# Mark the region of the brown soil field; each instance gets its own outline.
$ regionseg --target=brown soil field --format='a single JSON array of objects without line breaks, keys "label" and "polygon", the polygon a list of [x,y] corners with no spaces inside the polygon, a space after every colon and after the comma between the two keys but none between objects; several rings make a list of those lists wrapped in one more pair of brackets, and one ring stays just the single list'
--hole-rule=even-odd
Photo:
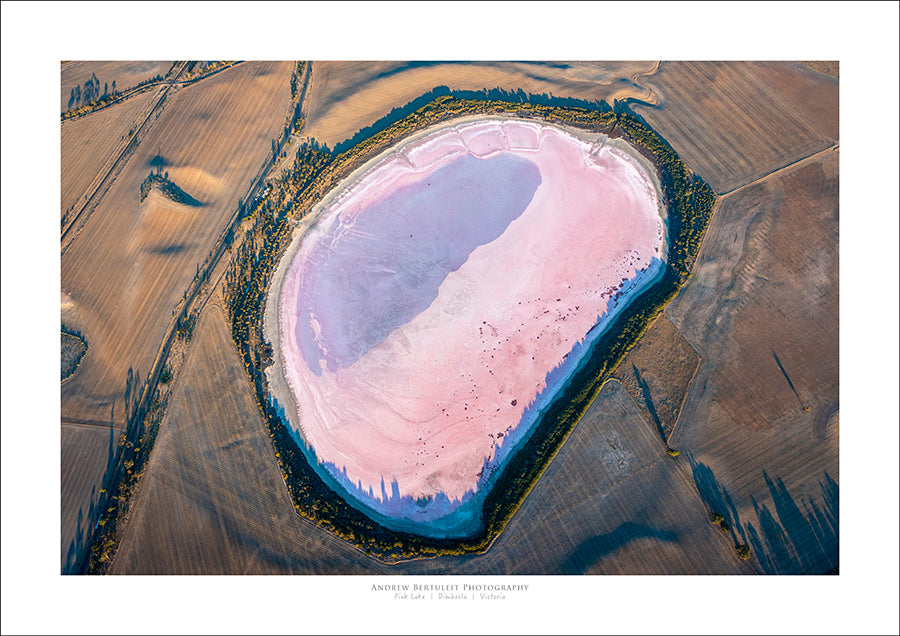
[{"label": "brown soil field", "polygon": [[734,527],[741,528],[755,552],[765,551],[760,561],[765,572],[826,572],[837,566],[838,443],[839,439],[838,210],[838,150],[829,150],[725,197],[719,202],[692,279],[666,313],[703,358],[671,442],[695,463],[699,489],[731,511]]},{"label": "brown soil field", "polygon": [[80,201],[95,177],[110,157],[122,139],[127,134],[138,117],[153,101],[157,94],[157,91],[147,91],[115,105],[99,110],[84,117],[65,121],[61,125],[61,193],[60,206],[61,214]]},{"label": "brown soil field", "polygon": [[419,65],[406,62],[314,62],[312,66],[311,91],[306,127],[304,133],[331,147],[351,137],[359,130],[377,121],[397,106],[401,106],[438,86],[446,86],[455,90],[477,90],[499,88],[536,94],[544,93],[587,100],[606,100],[611,104],[614,99],[636,98],[656,104],[656,97],[643,85],[645,77],[654,73],[659,64],[652,62],[570,62],[566,63],[500,62],[438,63]]},{"label": "brown soil field", "polygon": [[[72,302],[70,325],[84,333],[92,347],[82,366],[63,391],[63,413],[72,417],[95,418],[106,415],[112,401],[122,395],[129,366],[143,375],[149,369],[181,295],[193,277],[198,263],[203,261],[271,148],[270,141],[283,123],[289,92],[290,63],[247,63],[177,92],[167,103],[166,108],[61,261],[62,286]],[[150,161],[160,150],[165,158],[170,178],[187,193],[205,203],[202,207],[183,206],[155,193],[140,203],[139,186],[150,170]]]},{"label": "brown soil field", "polygon": [[708,182],[717,193],[724,193],[760,178],[768,173],[835,144],[838,137],[838,81],[797,63],[763,62],[665,62],[650,80],[661,101],[658,107],[635,106],[635,111],[645,118],[652,127],[669,142],[688,166]]},{"label": "brown soil field", "polygon": [[[172,313],[195,274],[198,264],[204,261],[271,149],[271,141],[284,123],[290,96],[289,81],[292,62],[246,63],[227,70],[170,95],[162,113],[61,259],[61,284],[70,301],[63,313],[64,323],[83,333],[91,347],[76,372],[62,387],[61,406],[63,418],[104,420],[114,405],[117,424],[125,421],[124,397],[129,368],[144,382],[172,320]],[[170,177],[182,189],[205,204],[201,208],[177,204],[156,193],[140,203],[140,185],[150,170],[150,160],[161,151]],[[62,537],[66,546],[71,537]],[[87,500],[76,505],[87,507]]]},{"label": "brown soil field", "polygon": [[111,455],[115,453],[119,431],[101,423],[87,424],[63,422],[61,432],[61,535],[64,539],[61,546],[61,560],[63,573],[69,571],[89,534],[91,521]]},{"label": "brown soil field", "polygon": [[84,88],[84,84],[90,81],[95,74],[100,84],[100,92],[102,93],[104,84],[108,84],[109,91],[112,92],[112,82],[116,81],[116,88],[120,93],[158,75],[164,76],[172,67],[173,61],[62,61],[61,66],[61,112],[68,110],[71,90],[77,86]]},{"label": "brown soil field", "polygon": [[[831,150],[726,197],[719,204],[693,279],[667,313],[706,360],[708,353],[715,361],[722,395],[716,399],[738,425],[760,430],[770,430],[775,420],[789,409],[802,415],[805,407],[831,409],[832,405],[819,402],[828,396],[836,398],[838,382],[838,187],[837,174],[838,152]],[[725,330],[729,338],[711,351],[711,341]]]},{"label": "brown soil field", "polygon": [[685,398],[692,379],[700,363],[700,357],[672,324],[662,313],[620,364],[613,376],[620,381],[645,418],[660,435],[663,440],[667,441],[675,428]]}]

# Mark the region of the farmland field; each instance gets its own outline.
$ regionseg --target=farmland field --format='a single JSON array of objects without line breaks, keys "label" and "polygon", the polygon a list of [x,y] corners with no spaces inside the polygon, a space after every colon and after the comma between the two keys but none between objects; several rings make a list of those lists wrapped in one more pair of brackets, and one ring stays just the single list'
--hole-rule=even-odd
[{"label": "farmland field", "polygon": [[[838,192],[838,80],[799,63],[764,62],[474,63],[313,62],[298,135],[333,147],[437,86],[470,91],[499,88],[524,100],[530,94],[587,100],[623,100],[676,150],[686,165],[720,195],[690,279],[628,354],[588,408],[490,548],[484,553],[400,562],[389,566],[295,512],[251,381],[235,345],[232,321],[219,290],[203,308],[174,384],[153,450],[109,572],[119,574],[665,574],[828,573],[839,569]],[[75,374],[62,385],[62,419],[94,424],[63,427],[63,563],[83,532],[77,514],[89,514],[107,466],[110,420],[118,433],[172,323],[174,310],[257,173],[289,115],[291,63],[243,63],[193,85],[173,87],[161,113],[62,258],[63,320],[91,344]],[[90,138],[90,126],[114,114],[116,132],[91,143],[109,148],[128,125],[130,101],[63,125],[64,165],[73,164],[62,196],[79,197],[96,168],[79,164],[65,145]],[[155,189],[141,202],[140,185],[154,166],[199,205],[180,204]],[[224,262],[265,242],[249,228],[246,241],[224,255]],[[263,207],[244,228],[278,214]],[[751,547],[750,560],[737,558],[739,544]],[[724,526],[710,524],[711,513],[722,515]],[[355,280],[351,265],[341,270]],[[248,356],[266,354],[262,345]]]},{"label": "farmland field", "polygon": [[665,454],[665,446],[618,382],[608,381],[504,532],[487,554],[476,557],[461,571],[497,574],[728,574],[745,572],[749,569],[733,556],[729,542],[707,522],[707,512],[682,465]]},{"label": "farmland field", "polygon": [[764,62],[737,62],[725,64],[712,62],[665,62],[652,79],[652,85],[660,97],[660,105],[652,107],[636,104],[635,111],[644,117],[673,147],[687,164],[708,182],[717,193],[723,193],[760,178],[772,171],[834,145],[838,138],[838,80],[794,63]]},{"label": "farmland field", "polygon": [[115,452],[119,430],[99,422],[87,424],[63,421],[61,432],[61,477],[62,481],[61,496],[61,535],[64,539],[61,548],[62,572],[73,571],[81,548],[85,545],[99,499],[104,476],[109,468],[111,457]]},{"label": "farmland field", "polygon": [[[112,403],[123,394],[129,367],[143,376],[149,369],[180,296],[195,274],[195,265],[203,261],[262,162],[271,151],[269,141],[283,122],[288,95],[286,86],[291,64],[252,64],[247,63],[182,90],[172,98],[148,136],[104,198],[88,224],[62,259],[62,285],[70,300],[71,327],[81,330],[92,344],[91,352],[63,392],[63,412],[69,416],[90,418],[105,415]],[[139,197],[140,183],[151,170],[150,162],[161,150],[170,178],[204,205],[196,209],[153,195],[141,204]],[[256,109],[262,107],[267,117],[255,117]],[[221,134],[226,126],[232,134]]]},{"label": "farmland field", "polygon": [[[898,324],[898,3],[519,3],[3,3],[3,10],[3,577],[2,633],[132,632],[359,633],[898,633]],[[488,181],[508,195],[527,195],[527,179],[499,183],[497,170],[473,170],[415,212],[453,208],[456,226],[410,225],[388,214],[360,226],[350,216],[370,209],[347,192],[378,161],[436,131],[488,119],[564,130],[596,145],[629,144],[655,183],[664,229],[659,278],[615,316],[575,375],[549,372],[559,398],[537,409],[531,434],[500,462],[466,537],[384,522],[385,515],[342,491],[304,427],[344,436],[328,457],[378,493],[384,467],[410,461],[408,438],[375,439],[353,434],[385,421],[370,405],[395,409],[388,428],[435,431],[397,406],[415,403],[426,421],[474,370],[503,379],[467,385],[479,402],[497,398],[517,369],[485,337],[491,317],[508,317],[545,340],[544,314],[507,311],[514,283],[573,285],[604,268],[593,257],[617,240],[560,187],[549,225],[522,242],[527,206],[497,238],[466,250],[466,238],[496,217],[472,186]],[[333,259],[311,286],[298,285],[292,311],[311,328],[317,350],[302,358],[304,392],[291,399],[277,324],[289,268],[304,243]],[[463,278],[490,291],[458,296],[483,313],[472,335],[437,333],[423,348],[410,324],[432,326]],[[451,244],[460,251],[432,300],[384,283],[397,275],[418,281]],[[426,466],[396,479],[422,509],[444,488]],[[345,202],[343,225],[321,242],[309,241],[332,205]],[[491,447],[501,428],[453,430],[453,442]],[[337,252],[341,241],[384,241],[382,252]],[[441,472],[462,484],[472,476],[440,452]],[[326,376],[335,399],[317,403],[312,382]],[[338,408],[357,417],[338,430],[322,412]],[[384,327],[384,339],[368,348],[371,324]],[[586,207],[620,207],[595,194]],[[539,348],[526,340],[523,353],[537,364]],[[388,186],[378,195],[395,203],[402,192]],[[178,53],[212,61],[154,59]],[[398,353],[365,366],[373,351]],[[639,232],[620,216],[613,230]],[[559,172],[573,172],[573,163],[549,161]]]},{"label": "farmland field", "polygon": [[362,572],[357,552],[332,535],[310,525],[295,514],[274,460],[271,443],[257,410],[251,386],[232,343],[226,319],[220,307],[209,304],[198,323],[187,360],[166,413],[141,492],[141,502],[130,520],[112,572],[132,574],[203,574],[348,573]]},{"label": "farmland field", "polygon": [[157,90],[150,90],[125,101],[94,113],[90,116],[64,121],[61,125],[61,193],[60,208],[62,213],[79,203],[92,181],[139,116],[153,101],[157,94]]},{"label": "farmland field", "polygon": [[667,440],[674,429],[689,387],[700,362],[700,357],[664,315],[659,317],[635,347],[619,366],[614,375],[621,383],[647,420],[652,423],[663,439]]},{"label": "farmland field", "polygon": [[672,446],[688,449],[698,487],[705,497],[730,510],[733,523],[759,555],[762,568],[769,573],[827,572],[838,567],[839,411],[838,340],[838,151],[829,150],[721,200],[693,278],[666,313],[704,359],[685,402],[681,423],[673,436]]},{"label": "farmland field", "polygon": [[273,457],[270,443],[220,309],[210,304],[199,324],[186,365],[164,420],[137,511],[130,521],[112,572],[126,574],[327,574],[384,573],[435,574],[736,573],[753,569],[733,557],[729,541],[708,523],[706,508],[694,488],[690,473],[662,452],[666,448],[616,381],[608,384],[575,429],[563,449],[495,545],[484,555],[415,561],[388,566],[365,555],[293,513]]},{"label": "farmland field", "polygon": [[[285,122],[290,96],[288,81],[293,63],[251,63],[247,62],[170,94],[160,117],[152,122],[151,129],[61,258],[61,285],[67,300],[62,313],[65,324],[83,333],[91,346],[74,375],[62,386],[62,418],[106,421],[112,410],[117,425],[123,425],[171,324],[175,308],[266,158],[271,155],[271,143]],[[164,160],[163,168],[177,185],[204,204],[195,208],[171,201],[156,191],[140,202],[140,184],[151,170],[151,161],[160,153]],[[105,109],[82,118],[87,122],[114,109]],[[89,503],[78,498],[72,505],[86,508]],[[70,500],[64,485],[64,501]],[[63,536],[66,547],[71,538]]]}]

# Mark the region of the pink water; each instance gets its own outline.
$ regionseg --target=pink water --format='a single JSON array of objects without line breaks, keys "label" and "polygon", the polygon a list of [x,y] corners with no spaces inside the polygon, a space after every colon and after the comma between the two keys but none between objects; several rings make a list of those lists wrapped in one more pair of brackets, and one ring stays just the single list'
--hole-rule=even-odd
[{"label": "pink water", "polygon": [[609,318],[609,311],[658,273],[664,250],[664,227],[655,188],[644,168],[624,150],[581,140],[558,129],[529,122],[491,120],[449,127],[409,144],[371,170],[333,201],[304,239],[283,281],[279,311],[283,371],[295,398],[302,433],[324,466],[353,498],[388,518],[433,523],[446,517],[486,487],[493,470],[538,419],[539,410],[583,354],[585,336],[595,337]]}]

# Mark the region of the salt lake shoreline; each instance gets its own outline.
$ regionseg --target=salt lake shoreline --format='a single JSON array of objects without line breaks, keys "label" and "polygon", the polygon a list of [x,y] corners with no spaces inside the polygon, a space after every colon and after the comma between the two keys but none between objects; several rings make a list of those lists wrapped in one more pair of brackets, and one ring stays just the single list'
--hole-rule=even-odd
[{"label": "salt lake shoreline", "polygon": [[[263,323],[263,337],[272,344],[275,363],[265,370],[270,393],[284,410],[284,415],[299,438],[306,441],[298,415],[297,403],[286,378],[280,340],[280,304],[284,279],[309,230],[317,224],[323,211],[330,209],[333,203],[350,194],[354,185],[370,172],[411,144],[447,129],[469,124],[489,122],[523,121],[519,118],[490,115],[476,115],[462,117],[427,127],[410,135],[362,164],[343,179],[318,202],[302,220],[298,221],[290,242],[280,259],[266,295]],[[457,523],[448,518],[426,523],[389,518],[354,497],[338,486],[338,494],[350,504],[381,523],[393,529],[438,537],[471,535],[478,530],[481,503],[491,488],[499,471],[493,471],[491,478],[477,490],[476,496],[447,517],[460,518]],[[528,123],[559,130],[586,143],[612,146],[637,162],[648,176],[656,192],[659,214],[666,228],[667,210],[655,166],[626,141],[610,137],[603,133],[591,133],[572,127],[527,119]],[[607,330],[617,314],[642,294],[638,291],[637,295],[623,294],[623,300],[601,321],[607,325],[591,334],[593,342]],[[641,277],[642,292],[657,282],[665,268],[660,266],[655,271]],[[543,408],[539,408],[534,415],[526,433],[513,447],[518,447],[538,426]],[[336,481],[323,466],[315,465],[316,472],[334,488]],[[565,386],[575,370],[553,391],[554,397]],[[662,236],[664,256],[668,251],[666,230]],[[575,368],[581,367],[582,359]],[[507,457],[510,451],[505,449]]]}]

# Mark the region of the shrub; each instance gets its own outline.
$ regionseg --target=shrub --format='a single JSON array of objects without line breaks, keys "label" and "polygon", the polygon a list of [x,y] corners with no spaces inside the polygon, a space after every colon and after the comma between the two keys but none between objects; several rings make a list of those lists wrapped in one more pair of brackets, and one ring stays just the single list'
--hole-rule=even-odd
[{"label": "shrub", "polygon": [[743,560],[748,560],[751,558],[752,554],[750,547],[746,544],[743,544],[736,546],[736,552],[739,557]]},{"label": "shrub", "polygon": [[677,449],[667,448],[666,453],[673,458],[678,456],[680,453]]}]

